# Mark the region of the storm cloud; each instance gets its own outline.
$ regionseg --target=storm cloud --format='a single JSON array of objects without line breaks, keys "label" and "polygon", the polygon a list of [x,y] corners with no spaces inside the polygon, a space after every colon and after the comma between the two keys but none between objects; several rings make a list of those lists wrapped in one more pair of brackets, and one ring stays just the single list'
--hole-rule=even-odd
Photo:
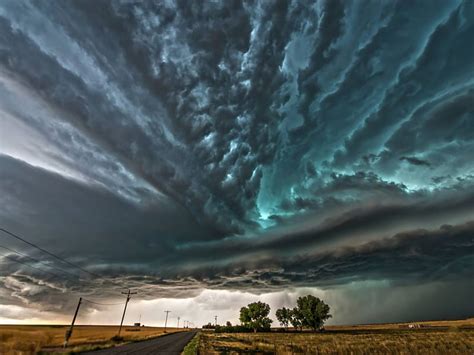
[{"label": "storm cloud", "polygon": [[[419,313],[420,317],[467,317],[474,312],[468,300],[474,289],[474,157],[474,3],[470,1],[275,1],[150,2],[85,0],[72,2],[3,0],[0,4],[0,226],[84,268],[99,278],[55,260],[4,233],[0,234],[0,307],[17,307],[19,318],[41,318],[41,313],[61,315],[75,306],[71,294],[107,302],[119,299],[122,288],[139,288],[143,303],[161,299],[199,299],[201,292],[240,292],[239,301],[288,290],[293,296],[309,288],[324,294],[341,312],[337,322],[378,321],[375,314],[351,316],[349,300],[363,310],[363,292],[377,292],[375,309],[384,308],[383,296],[391,291],[412,296],[405,309],[382,314],[383,321],[407,319],[410,311],[422,303],[420,295],[432,295],[432,305],[445,297],[448,284],[460,290],[458,306],[451,311],[426,305]],[[285,295],[274,304],[286,304]],[[2,312],[4,320],[14,316]]]}]

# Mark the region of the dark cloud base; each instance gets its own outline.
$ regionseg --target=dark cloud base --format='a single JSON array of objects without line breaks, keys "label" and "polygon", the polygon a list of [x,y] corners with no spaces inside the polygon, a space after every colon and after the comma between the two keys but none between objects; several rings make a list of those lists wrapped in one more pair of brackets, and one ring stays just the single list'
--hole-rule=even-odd
[{"label": "dark cloud base", "polygon": [[[289,1],[267,2],[227,1],[196,4],[188,1],[163,2],[85,1],[71,3],[4,1],[0,5],[0,225],[102,276],[94,279],[73,269],[81,278],[55,277],[17,262],[31,262],[6,250],[1,260],[0,303],[57,312],[72,307],[65,295],[80,293],[102,299],[114,298],[121,286],[140,287],[142,298],[172,297],[181,298],[196,295],[204,288],[262,293],[297,287],[315,287],[350,294],[353,283],[388,283],[387,290],[410,289],[411,298],[425,293],[445,295],[448,285],[454,285],[462,296],[472,292],[474,184],[474,46],[474,4],[470,1],[368,2],[318,1],[312,2]],[[467,301],[454,310],[424,308],[422,317],[473,315]],[[41,253],[1,236],[1,242],[43,260]]]}]

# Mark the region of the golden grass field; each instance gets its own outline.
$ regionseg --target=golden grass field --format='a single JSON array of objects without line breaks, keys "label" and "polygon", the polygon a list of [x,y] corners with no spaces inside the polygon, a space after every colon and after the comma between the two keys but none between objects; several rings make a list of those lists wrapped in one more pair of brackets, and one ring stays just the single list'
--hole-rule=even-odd
[{"label": "golden grass field", "polygon": [[[61,347],[63,343],[66,330],[69,326],[59,325],[0,325],[0,354],[33,354],[37,353],[42,349],[47,351],[48,348]],[[92,349],[96,347],[106,347],[114,345],[111,339],[118,331],[118,326],[75,326],[73,334],[69,341],[69,350],[73,351]],[[141,340],[160,336],[164,334],[164,328],[150,327],[139,327],[139,331],[135,331],[137,328],[130,326],[123,326],[121,334],[124,342]],[[167,332],[183,331],[185,329],[167,328]]]},{"label": "golden grass field", "polygon": [[289,354],[474,354],[474,319],[459,321],[416,322],[424,327],[412,329],[408,328],[408,323],[402,324],[392,324],[328,327],[324,333],[301,332],[241,333],[237,334],[233,333],[226,334],[222,333],[202,332],[199,345],[200,354],[280,354],[284,355]]},{"label": "golden grass field", "polygon": [[[345,326],[327,326],[326,331],[321,333],[303,332],[286,332],[225,334],[208,331],[201,332],[197,346],[200,354],[339,354],[401,354],[474,354],[474,319],[466,320],[422,322],[410,323]],[[34,354],[41,351],[58,350],[62,345],[67,326],[41,325],[0,325],[0,354]],[[120,344],[110,340],[117,332],[118,326],[76,326],[70,341],[68,351],[81,351],[93,349],[97,347],[106,347]],[[136,341],[164,335],[164,328],[141,327],[139,331],[133,331],[136,327],[124,327],[122,330],[123,342]],[[417,324],[423,327],[412,329],[408,328],[408,324]],[[167,332],[183,331],[183,329],[167,328]]]}]

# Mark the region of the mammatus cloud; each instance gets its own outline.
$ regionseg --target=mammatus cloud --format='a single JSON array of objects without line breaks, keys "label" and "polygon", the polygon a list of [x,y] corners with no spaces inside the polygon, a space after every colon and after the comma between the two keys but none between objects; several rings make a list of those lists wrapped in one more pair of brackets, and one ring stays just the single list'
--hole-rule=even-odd
[{"label": "mammatus cloud", "polygon": [[[473,245],[474,163],[470,153],[474,148],[474,51],[469,44],[474,34],[474,5],[471,1],[391,2],[368,3],[335,1],[213,2],[198,5],[183,1],[137,4],[124,1],[61,3],[4,0],[0,6],[0,225],[102,276],[96,279],[58,262],[2,234],[0,244],[41,260],[42,264],[2,248],[0,305],[21,308],[21,319],[41,317],[39,310],[57,317],[75,306],[70,294],[106,301],[116,299],[122,287],[138,287],[144,303],[160,298],[196,301],[208,292],[228,292],[239,297],[227,303],[235,304],[257,296],[285,299],[307,288],[324,294],[341,315],[335,321],[382,321],[374,315],[351,316],[350,305],[364,309],[362,293],[372,293],[377,311],[387,306],[382,300],[388,293],[412,295],[405,309],[384,314],[386,321],[408,318],[408,309],[420,308],[419,317],[469,316],[473,312],[465,298],[472,290]],[[420,304],[421,294],[441,301],[448,286],[459,289],[459,308],[451,311]],[[56,266],[76,275],[53,271]]]}]

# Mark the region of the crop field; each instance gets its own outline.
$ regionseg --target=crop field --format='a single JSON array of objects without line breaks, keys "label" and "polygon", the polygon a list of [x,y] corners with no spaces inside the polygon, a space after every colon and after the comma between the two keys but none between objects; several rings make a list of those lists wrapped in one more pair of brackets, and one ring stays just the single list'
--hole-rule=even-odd
[{"label": "crop field", "polygon": [[[63,343],[66,330],[69,326],[59,325],[0,325],[0,354],[35,354],[41,350],[46,351],[61,347]],[[96,348],[109,347],[120,343],[147,339],[163,335],[164,333],[164,328],[150,327],[141,327],[123,326],[121,335],[124,339],[116,343],[110,339],[118,333],[118,326],[76,326],[70,339],[68,349],[72,351],[87,350]],[[181,331],[184,329],[171,328],[167,328],[167,332],[172,332]]]},{"label": "crop field", "polygon": [[366,354],[474,354],[474,320],[472,320],[416,323],[420,328],[409,328],[407,324],[392,324],[338,327],[326,327],[326,331],[321,333],[303,332],[238,333],[223,333],[201,332],[199,348],[201,354],[333,354],[337,353]]}]

